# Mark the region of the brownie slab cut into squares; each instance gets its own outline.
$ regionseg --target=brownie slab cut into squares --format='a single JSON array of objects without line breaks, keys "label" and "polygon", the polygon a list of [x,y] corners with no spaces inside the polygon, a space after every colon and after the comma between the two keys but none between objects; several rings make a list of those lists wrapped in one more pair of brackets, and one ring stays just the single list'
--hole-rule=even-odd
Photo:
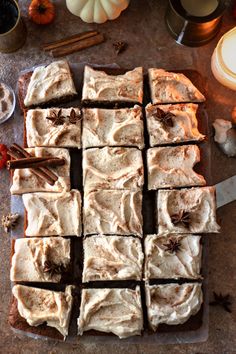
[{"label": "brownie slab cut into squares", "polygon": [[68,149],[58,148],[51,148],[37,147],[35,148],[30,148],[24,149],[33,157],[51,157],[64,158],[65,164],[61,166],[53,167],[48,167],[58,178],[54,185],[50,185],[47,181],[35,175],[31,170],[27,168],[14,170],[12,180],[12,185],[10,189],[11,194],[20,194],[38,192],[53,192],[58,193],[70,190],[70,157]]},{"label": "brownie slab cut into squares", "polygon": [[144,176],[142,156],[141,151],[136,148],[123,148],[106,147],[102,148],[94,148],[83,151],[83,183],[85,192],[98,189],[137,190],[142,188],[144,181]]},{"label": "brownie slab cut into squares", "polygon": [[158,145],[169,144],[174,144],[183,142],[198,141],[204,140],[205,136],[199,132],[198,127],[198,121],[196,116],[198,105],[191,103],[185,104],[176,104],[156,105],[148,104],[145,109],[146,111],[146,118],[150,144],[151,147]]},{"label": "brownie slab cut into squares", "polygon": [[[58,338],[58,334],[61,334],[60,338],[65,339],[68,334],[68,330],[70,322],[70,318],[73,301],[72,291],[74,286],[66,286],[65,291],[61,292],[26,286],[22,285],[15,285],[12,290],[13,296],[12,308],[10,310],[9,323],[13,328],[23,330],[26,332],[32,332],[40,335],[41,329],[37,327],[46,323],[47,327],[43,329],[43,335],[47,335],[47,331],[53,337]],[[56,334],[50,330],[50,326],[54,328],[59,332]],[[35,331],[30,329],[28,326],[35,327]],[[21,320],[24,319],[25,323]]]},{"label": "brownie slab cut into squares", "polygon": [[53,238],[35,238],[25,239],[27,238],[16,239],[14,243],[14,254],[13,254],[10,275],[11,281],[20,282],[60,282],[63,274],[67,272],[71,262],[70,247],[70,239],[65,239],[61,237],[57,237]]},{"label": "brownie slab cut into squares", "polygon": [[39,105],[43,105],[47,103],[65,101],[65,99],[69,99],[74,98],[77,94],[73,81],[70,69],[68,62],[63,60],[53,62],[46,66],[39,66],[34,69],[32,73],[26,90],[26,94],[24,98],[24,106],[28,108],[29,107],[34,107]]},{"label": "brownie slab cut into squares", "polygon": [[27,227],[25,231],[25,236],[81,236],[82,223],[81,220],[81,196],[79,191],[75,190],[68,191],[70,192],[56,193],[31,193],[25,194],[22,196],[26,212],[26,219]]},{"label": "brownie slab cut into squares", "polygon": [[196,235],[186,234],[187,235],[169,234],[159,234],[157,235],[147,235],[144,242],[145,248],[145,279],[179,279],[177,278],[196,279],[201,278],[200,269],[201,271],[201,265],[202,247],[200,243],[201,237]]},{"label": "brownie slab cut into squares", "polygon": [[168,72],[162,69],[150,68],[148,71],[149,83],[152,102],[153,104],[168,103],[173,103],[196,102],[204,102],[205,98],[203,95],[184,74],[178,73]]},{"label": "brownie slab cut into squares", "polygon": [[199,186],[207,184],[204,177],[196,173],[193,169],[196,163],[200,162],[200,151],[197,145],[183,145],[185,146],[167,147],[160,147],[152,148],[147,150],[148,183],[148,190],[163,188],[167,188],[194,186]]},{"label": "brownie slab cut into squares", "polygon": [[83,218],[84,230],[84,234],[86,235],[99,233],[104,234],[131,235],[136,235],[142,238],[142,227],[143,223],[142,214],[142,191],[116,190],[96,190],[84,194]]},{"label": "brownie slab cut into squares", "polygon": [[83,129],[82,140],[83,148],[110,146],[135,146],[141,149],[144,147],[143,125],[142,108],[136,104],[133,108],[111,109],[87,108],[83,108]]},{"label": "brownie slab cut into squares", "polygon": [[201,283],[186,283],[181,285],[177,284],[153,285],[147,285],[147,283],[145,287],[146,293],[146,300],[147,312],[149,325],[155,332],[160,324],[175,325],[181,324],[187,321],[190,317],[194,315],[200,310],[203,300],[203,296],[201,287]]},{"label": "brownie slab cut into squares", "polygon": [[94,236],[88,237],[83,241],[84,255],[83,282],[107,280],[142,280],[142,273],[143,255],[141,243],[139,239],[132,237],[96,235]]},{"label": "brownie slab cut into squares", "polygon": [[120,75],[109,75],[103,71],[94,69],[86,65],[84,71],[84,81],[82,93],[82,99],[84,103],[89,103],[103,102],[107,103],[126,102],[137,103],[142,104],[143,100],[143,67],[138,67],[132,70],[128,71],[124,74]]},{"label": "brownie slab cut into squares", "polygon": [[32,109],[27,111],[25,121],[26,137],[27,147],[72,147],[81,148],[81,116],[82,114],[80,108],[52,108],[42,109],[38,108],[36,109]]},{"label": "brownie slab cut into squares", "polygon": [[134,290],[126,288],[82,289],[82,295],[80,309],[80,315],[78,319],[78,334],[82,335],[85,331],[94,330],[103,332],[116,334],[120,338],[125,338],[136,335],[140,335],[143,328],[143,315],[142,311],[140,287],[138,285]]},{"label": "brownie slab cut into squares", "polygon": [[204,187],[200,188],[196,188],[176,190],[159,190],[157,199],[158,219],[157,225],[159,233],[169,232],[170,233],[217,233],[220,229],[216,221],[215,187]]}]

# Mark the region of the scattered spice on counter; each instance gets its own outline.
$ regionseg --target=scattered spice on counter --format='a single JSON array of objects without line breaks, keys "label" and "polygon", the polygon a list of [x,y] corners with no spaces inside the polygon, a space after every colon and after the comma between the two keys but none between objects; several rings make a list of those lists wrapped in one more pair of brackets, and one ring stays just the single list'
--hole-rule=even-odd
[{"label": "scattered spice on counter", "polygon": [[232,312],[231,308],[229,307],[233,304],[232,303],[230,299],[230,295],[228,294],[224,295],[221,293],[217,294],[216,292],[213,292],[214,297],[214,301],[211,301],[210,304],[212,306],[219,306],[223,308],[226,311],[230,313]]},{"label": "scattered spice on counter", "polygon": [[18,220],[20,215],[17,213],[14,214],[10,213],[7,215],[2,216],[2,225],[4,229],[4,230],[7,234],[11,229],[14,229],[17,224]]}]

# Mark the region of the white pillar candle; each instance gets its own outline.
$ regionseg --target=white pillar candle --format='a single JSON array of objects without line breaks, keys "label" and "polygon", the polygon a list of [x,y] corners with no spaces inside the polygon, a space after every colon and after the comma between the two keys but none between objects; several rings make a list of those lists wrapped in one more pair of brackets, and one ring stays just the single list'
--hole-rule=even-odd
[{"label": "white pillar candle", "polygon": [[218,0],[181,0],[181,4],[182,6],[188,14],[192,16],[203,17],[207,16],[214,12],[219,4]]},{"label": "white pillar candle", "polygon": [[211,65],[212,71],[216,79],[225,86],[234,90],[236,90],[236,27],[234,27],[221,38],[216,47],[213,53],[211,61]]}]

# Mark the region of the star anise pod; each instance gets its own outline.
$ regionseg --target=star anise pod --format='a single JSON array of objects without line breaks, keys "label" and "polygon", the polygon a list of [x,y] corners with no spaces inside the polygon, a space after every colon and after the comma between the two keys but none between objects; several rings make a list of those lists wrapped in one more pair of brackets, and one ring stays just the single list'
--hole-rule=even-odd
[{"label": "star anise pod", "polygon": [[190,213],[182,210],[178,213],[171,215],[171,222],[175,225],[181,224],[185,227],[189,228],[191,221]]},{"label": "star anise pod", "polygon": [[14,229],[18,221],[18,219],[20,215],[16,213],[14,214],[9,213],[8,215],[3,215],[2,218],[2,225],[6,233],[10,231],[12,229]]},{"label": "star anise pod", "polygon": [[181,244],[177,239],[170,239],[168,243],[164,244],[162,244],[166,247],[166,251],[168,251],[172,253],[174,253],[180,250]]},{"label": "star anise pod", "polygon": [[61,274],[64,270],[65,272],[65,268],[63,264],[58,264],[54,263],[51,261],[48,260],[44,262],[43,271],[44,273],[48,273],[52,278],[54,275]]},{"label": "star anise pod", "polygon": [[75,110],[73,109],[71,109],[70,115],[66,117],[69,118],[69,122],[72,124],[76,124],[77,122],[78,121],[82,119],[82,114],[80,110],[79,113],[80,114],[76,114]]},{"label": "star anise pod", "polygon": [[230,300],[230,295],[228,294],[224,295],[221,293],[217,294],[216,292],[213,292],[214,297],[214,301],[210,302],[210,305],[213,306],[218,306],[223,307],[224,310],[230,313],[233,311],[230,308],[230,307],[232,304],[232,302]]},{"label": "star anise pod", "polygon": [[65,118],[66,117],[62,116],[62,109],[60,109],[57,113],[54,111],[52,112],[52,116],[49,116],[45,118],[49,120],[50,120],[54,126],[56,126],[64,124],[64,120]]},{"label": "star anise pod", "polygon": [[114,43],[113,44],[113,48],[114,48],[117,55],[123,52],[127,47],[127,43],[123,41],[118,41]]},{"label": "star anise pod", "polygon": [[174,114],[170,112],[166,112],[161,109],[157,107],[156,108],[152,115],[159,121],[164,125],[168,127],[172,127],[174,126],[173,122],[173,118],[176,117],[175,114]]}]

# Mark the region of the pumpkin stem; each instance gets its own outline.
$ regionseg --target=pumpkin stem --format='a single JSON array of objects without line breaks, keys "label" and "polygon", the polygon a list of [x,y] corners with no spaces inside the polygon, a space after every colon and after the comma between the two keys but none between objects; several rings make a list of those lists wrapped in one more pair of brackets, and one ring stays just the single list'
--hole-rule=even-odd
[{"label": "pumpkin stem", "polygon": [[41,4],[39,4],[37,9],[40,14],[44,14],[46,12],[46,8],[45,5]]}]

